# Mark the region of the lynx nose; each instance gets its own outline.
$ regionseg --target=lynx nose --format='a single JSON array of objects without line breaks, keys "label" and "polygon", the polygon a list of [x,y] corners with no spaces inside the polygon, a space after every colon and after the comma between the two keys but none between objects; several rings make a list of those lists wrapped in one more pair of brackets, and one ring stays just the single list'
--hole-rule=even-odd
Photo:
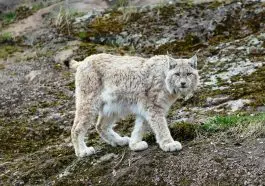
[{"label": "lynx nose", "polygon": [[181,86],[184,87],[185,87],[186,83],[187,82],[181,82]]}]

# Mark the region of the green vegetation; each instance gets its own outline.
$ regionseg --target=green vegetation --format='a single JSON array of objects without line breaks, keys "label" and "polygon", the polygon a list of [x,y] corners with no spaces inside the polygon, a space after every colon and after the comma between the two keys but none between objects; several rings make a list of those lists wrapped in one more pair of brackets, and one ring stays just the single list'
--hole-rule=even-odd
[{"label": "green vegetation", "polygon": [[56,142],[56,136],[63,134],[63,129],[59,128],[59,124],[50,123],[46,123],[44,127],[48,130],[43,130],[42,124],[32,123],[25,120],[14,120],[10,121],[6,120],[0,120],[0,126],[6,129],[0,131],[0,140],[1,148],[0,152],[8,158],[11,158],[18,155],[22,153],[30,153],[35,151],[41,148],[45,145]]},{"label": "green vegetation", "polygon": [[79,31],[78,36],[81,40],[86,40],[88,37],[88,33],[86,32],[80,32]]},{"label": "green vegetation", "polygon": [[157,13],[159,17],[160,16],[163,19],[168,19],[174,16],[175,14],[176,9],[175,5],[169,5],[161,3],[160,3],[156,9],[157,9]]},{"label": "green vegetation", "polygon": [[12,55],[13,53],[17,52],[21,52],[22,50],[22,48],[18,46],[12,45],[4,45],[0,47],[0,58],[6,59],[7,57]]},{"label": "green vegetation", "polygon": [[2,22],[3,26],[5,26],[9,24],[13,23],[18,20],[20,20],[26,18],[31,15],[35,12],[43,7],[43,4],[34,4],[32,8],[27,6],[20,6],[15,9],[15,11],[11,11],[1,14],[0,15],[0,22]]},{"label": "green vegetation", "polygon": [[205,123],[202,126],[203,131],[210,132],[210,133],[215,132],[224,131],[230,128],[235,126],[241,122],[243,120],[247,119],[251,119],[251,117],[247,116],[227,115],[229,116],[216,116],[210,119]]},{"label": "green vegetation", "polygon": [[12,23],[16,20],[16,13],[14,12],[6,12],[8,13],[0,14],[0,22],[4,23],[2,24],[5,25]]},{"label": "green vegetation", "polygon": [[5,68],[4,64],[0,64],[0,70],[6,69]]},{"label": "green vegetation", "polygon": [[117,0],[115,3],[113,8],[115,8],[124,7],[129,5],[129,0]]},{"label": "green vegetation", "polygon": [[[99,17],[93,20],[89,25],[89,29],[88,33],[87,33],[89,37],[104,36],[116,34],[121,32],[123,27],[123,23],[118,19],[115,17],[122,15],[120,12],[112,12],[110,17]],[[114,25],[116,26],[113,26]]]},{"label": "green vegetation", "polygon": [[224,134],[228,137],[233,137],[237,139],[243,139],[247,138],[249,139],[261,137],[264,137],[265,133],[265,113],[260,113],[256,114],[235,115],[221,116],[216,116],[210,119],[200,127],[200,130],[209,134],[217,133],[217,135],[221,135],[217,132],[224,132]]},{"label": "green vegetation", "polygon": [[62,34],[70,35],[72,32],[72,25],[74,18],[73,14],[70,12],[71,11],[62,7],[60,7],[60,10],[54,22],[54,26],[55,26],[59,33],[64,33]]},{"label": "green vegetation", "polygon": [[7,32],[0,34],[0,43],[9,43],[13,42],[13,38],[12,33],[8,32]]},{"label": "green vegetation", "polygon": [[19,7],[15,10],[16,18],[18,20],[20,20],[26,18],[31,15],[33,14],[32,8],[31,10],[28,6],[21,6]]},{"label": "green vegetation", "polygon": [[209,3],[209,6],[207,7],[215,9],[216,8],[221,6],[222,4],[223,6],[223,2],[216,0],[212,1],[214,2]]},{"label": "green vegetation", "polygon": [[[186,37],[182,40],[179,40],[169,43],[162,45],[155,50],[151,53],[156,54],[166,54],[167,52],[172,53],[176,53],[184,55],[189,55],[194,51],[199,49],[200,48],[205,47],[201,42],[199,38],[195,35],[189,34],[185,36]],[[146,52],[148,52],[147,50]]]},{"label": "green vegetation", "polygon": [[[250,139],[265,136],[265,113],[260,113],[256,114],[241,114],[235,115],[219,115],[209,118],[205,123],[200,125],[198,124],[187,123],[187,122],[174,123],[169,126],[173,138],[182,141],[190,141],[202,135],[205,136],[212,136],[210,135],[220,136],[227,135],[228,138],[233,137],[237,139],[239,138],[243,139],[248,138]],[[148,143],[155,144],[155,139],[153,133],[147,133],[144,138]]]},{"label": "green vegetation", "polygon": [[32,11],[35,12],[45,7],[45,6],[41,1],[40,3],[36,3],[32,5]]}]

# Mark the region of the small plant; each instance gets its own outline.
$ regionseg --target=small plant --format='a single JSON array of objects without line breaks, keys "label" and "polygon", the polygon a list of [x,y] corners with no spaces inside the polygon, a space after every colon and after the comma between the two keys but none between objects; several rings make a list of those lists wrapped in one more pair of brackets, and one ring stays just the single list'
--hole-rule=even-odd
[{"label": "small plant", "polygon": [[25,6],[21,6],[19,7],[15,10],[16,16],[16,20],[20,20],[25,18],[33,14],[32,8],[31,10],[29,7]]},{"label": "small plant", "polygon": [[60,7],[60,10],[58,14],[54,24],[57,29],[60,32],[58,33],[62,33],[70,35],[71,33],[72,26],[73,20],[73,14],[70,13],[69,9],[65,9],[62,7]]},{"label": "small plant", "polygon": [[34,4],[32,7],[32,11],[35,12],[43,8],[44,8],[44,4],[41,2],[42,3]]},{"label": "small plant", "polygon": [[122,21],[125,21],[126,22],[131,19],[131,17],[137,14],[138,12],[137,7],[133,6],[126,6],[128,7],[124,7],[122,10],[122,15],[123,13],[122,17]]},{"label": "small plant", "polygon": [[6,59],[6,58],[16,52],[18,52],[22,51],[20,47],[11,45],[3,45],[5,46],[1,46],[0,49],[0,58]]},{"label": "small plant", "polygon": [[6,69],[5,68],[4,64],[0,64],[0,70]]},{"label": "small plant", "polygon": [[13,41],[13,37],[11,33],[9,32],[4,32],[6,33],[2,33],[0,36],[0,43],[11,43]]},{"label": "small plant", "polygon": [[114,6],[114,8],[118,8],[128,6],[129,4],[129,0],[117,0]]},{"label": "small plant", "polygon": [[265,135],[265,114],[263,113],[259,113],[257,114],[237,115],[221,116],[217,116],[208,120],[205,124],[200,127],[200,131],[203,132],[210,134],[221,132],[222,135],[227,136],[233,137],[237,139],[254,138],[261,137]]},{"label": "small plant", "polygon": [[88,36],[87,32],[80,32],[78,35],[78,36],[81,40],[85,40],[89,37]]},{"label": "small plant", "polygon": [[16,19],[16,13],[14,12],[7,12],[7,13],[0,15],[0,19],[3,23],[3,25],[7,25],[13,23]]},{"label": "small plant", "polygon": [[207,132],[214,132],[223,131],[227,129],[236,125],[240,119],[240,117],[235,115],[231,115],[233,116],[217,116],[208,120],[203,126],[202,124],[202,129]]}]

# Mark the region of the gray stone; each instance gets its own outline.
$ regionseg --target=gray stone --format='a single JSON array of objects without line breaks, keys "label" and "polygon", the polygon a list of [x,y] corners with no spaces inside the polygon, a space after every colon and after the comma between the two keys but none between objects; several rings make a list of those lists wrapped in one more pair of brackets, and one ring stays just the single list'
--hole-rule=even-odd
[{"label": "gray stone", "polygon": [[100,159],[96,162],[98,163],[105,162],[103,161],[108,161],[114,158],[117,158],[119,156],[113,153],[108,153],[110,154],[107,154],[99,158]]},{"label": "gray stone", "polygon": [[74,49],[75,48],[70,48],[72,49],[67,49],[59,52],[56,54],[54,58],[55,62],[59,63],[63,63],[65,61],[69,59],[73,56],[74,52],[73,53]]},{"label": "gray stone", "polygon": [[232,112],[233,112],[237,111],[241,109],[247,104],[251,103],[251,100],[243,99],[238,99],[240,100],[236,100],[228,101],[226,104],[226,108],[230,108]]},{"label": "gray stone", "polygon": [[32,70],[29,74],[28,73],[25,77],[28,82],[31,82],[35,80],[41,75],[42,71],[40,70],[35,70],[33,72]]},{"label": "gray stone", "polygon": [[252,38],[248,43],[248,46],[258,46],[261,42],[256,38]]}]

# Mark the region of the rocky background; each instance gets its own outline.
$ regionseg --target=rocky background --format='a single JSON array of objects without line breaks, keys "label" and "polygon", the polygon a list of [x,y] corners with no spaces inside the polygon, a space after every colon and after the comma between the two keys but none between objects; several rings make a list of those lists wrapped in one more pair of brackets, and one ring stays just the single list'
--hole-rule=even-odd
[{"label": "rocky background", "polygon": [[[265,181],[265,55],[265,2],[260,0],[224,1],[128,1],[124,0],[108,1],[58,1],[54,0],[38,1],[0,1],[0,157],[0,185],[147,185],[264,185]],[[150,133],[146,134],[145,139],[149,144],[150,148],[142,152],[132,152],[126,147],[111,147],[103,142],[94,130],[89,131],[87,143],[96,147],[96,155],[79,159],[75,157],[70,138],[70,132],[75,110],[74,97],[74,73],[67,68],[67,61],[71,58],[81,60],[90,55],[104,52],[119,55],[135,55],[145,57],[170,53],[176,58],[189,57],[197,53],[199,59],[198,63],[201,77],[201,87],[190,100],[178,100],[168,114],[168,120],[173,137],[185,144],[181,152],[166,153],[161,151],[155,143],[154,136]],[[120,133],[129,135],[135,119],[131,116],[117,124],[116,128]]]}]

